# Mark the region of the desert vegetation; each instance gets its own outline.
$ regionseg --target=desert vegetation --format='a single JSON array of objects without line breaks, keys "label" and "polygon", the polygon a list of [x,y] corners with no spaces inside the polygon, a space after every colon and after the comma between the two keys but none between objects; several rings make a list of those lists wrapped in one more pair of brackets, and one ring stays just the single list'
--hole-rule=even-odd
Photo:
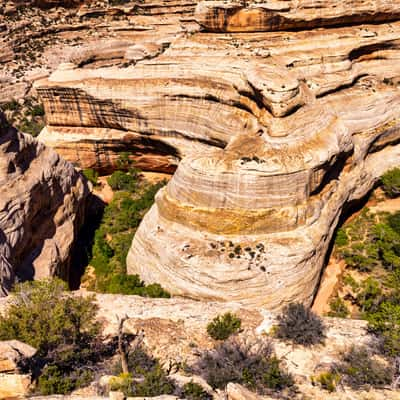
[{"label": "desert vegetation", "polygon": [[230,336],[235,333],[239,332],[241,325],[241,320],[234,314],[229,312],[222,315],[215,317],[207,326],[207,332],[213,339],[218,340],[226,340]]},{"label": "desert vegetation", "polygon": [[268,393],[285,390],[291,391],[295,391],[295,387],[293,378],[286,370],[282,362],[274,353],[272,342],[267,339],[257,339],[232,337],[218,344],[214,349],[204,352],[197,364],[193,366],[193,371],[203,376],[212,387],[223,389],[230,382],[235,382],[243,385],[251,390],[261,393]]},{"label": "desert vegetation", "polygon": [[45,123],[44,118],[45,114],[43,106],[36,97],[28,97],[20,101],[12,100],[6,103],[0,104],[0,110],[4,111],[9,123],[24,133],[30,134],[33,136],[37,136],[44,127]]},{"label": "desert vegetation", "polygon": [[6,340],[17,339],[30,345],[37,349],[37,354],[25,364],[21,366],[23,370],[32,373],[35,383],[34,391],[43,395],[68,393],[77,388],[88,385],[93,378],[99,364],[103,359],[111,356],[114,352],[115,344],[112,340],[107,343],[103,342],[100,326],[96,319],[97,307],[92,297],[85,297],[73,296],[67,292],[65,283],[57,279],[41,281],[29,282],[15,285],[12,303],[5,315],[0,316],[0,340]]},{"label": "desert vegetation", "polygon": [[115,191],[113,200],[106,206],[99,226],[95,233],[92,247],[88,250],[91,255],[90,264],[94,269],[94,276],[87,274],[82,278],[89,289],[104,293],[110,293],[133,294],[151,297],[169,297],[168,293],[158,284],[145,285],[138,275],[126,275],[126,257],[135,232],[141,220],[154,201],[154,197],[157,192],[165,183],[148,184],[141,176],[139,171],[134,167],[127,153],[122,153],[118,162],[119,169],[112,174],[108,180],[109,184]]},{"label": "desert vegetation", "polygon": [[290,341],[296,344],[308,346],[323,343],[325,338],[325,333],[326,329],[322,319],[302,304],[298,303],[291,303],[283,309],[282,313],[278,317],[278,325],[276,326],[275,333],[276,337],[281,339]]}]

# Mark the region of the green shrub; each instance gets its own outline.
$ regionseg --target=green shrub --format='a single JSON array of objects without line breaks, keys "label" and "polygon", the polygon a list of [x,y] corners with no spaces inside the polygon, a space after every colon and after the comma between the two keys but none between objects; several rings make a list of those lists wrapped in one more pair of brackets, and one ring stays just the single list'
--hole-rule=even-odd
[{"label": "green shrub", "polygon": [[38,381],[38,389],[40,393],[44,395],[61,394],[66,394],[72,391],[76,387],[74,383],[69,376],[65,376],[63,372],[55,365],[51,365],[46,367],[45,367]]},{"label": "green shrub", "polygon": [[372,277],[368,277],[367,279],[362,282],[360,286],[360,290],[357,295],[357,302],[362,312],[368,312],[378,305],[381,300],[382,296],[382,290],[378,281]]},{"label": "green shrub", "polygon": [[17,100],[13,99],[12,100],[6,103],[1,104],[1,109],[4,111],[15,111],[19,109],[20,107],[20,105]]},{"label": "green shrub", "polygon": [[334,369],[341,374],[343,382],[353,388],[358,389],[365,385],[369,385],[373,387],[380,387],[385,385],[389,385],[392,381],[394,376],[394,370],[392,366],[373,358],[371,353],[368,348],[362,346],[358,347],[352,347],[349,351],[342,354],[340,362]]},{"label": "green shrub", "polygon": [[291,303],[283,309],[282,314],[278,316],[278,324],[275,332],[277,337],[290,340],[297,344],[299,344],[307,346],[322,343],[324,342],[326,329],[321,318],[314,313],[310,309],[299,303]]},{"label": "green shrub", "polygon": [[151,284],[146,286],[137,275],[127,275],[126,258],[133,239],[134,233],[144,214],[153,203],[155,194],[166,182],[162,182],[142,189],[135,194],[124,191],[120,191],[115,194],[113,199],[106,207],[99,227],[96,231],[92,248],[90,264],[95,269],[95,279],[91,279],[87,274],[87,281],[90,289],[104,293],[117,293],[137,295],[149,297],[170,297],[169,293],[164,290],[159,284]]},{"label": "green shrub", "polygon": [[380,303],[375,311],[367,313],[366,318],[369,323],[369,329],[381,338],[384,352],[390,356],[400,356],[400,305],[397,301],[393,302],[388,299]]},{"label": "green shrub", "polygon": [[330,307],[330,311],[328,312],[328,316],[340,318],[345,318],[349,315],[349,311],[345,303],[340,297],[337,297],[331,301],[329,305]]},{"label": "green shrub", "polygon": [[37,105],[33,105],[30,110],[30,114],[32,117],[43,116],[44,116],[45,113],[44,108],[42,104],[35,104]]},{"label": "green shrub", "polygon": [[99,334],[99,325],[95,320],[97,308],[92,298],[72,297],[63,293],[66,289],[65,283],[59,280],[49,280],[29,282],[16,285],[13,300],[5,316],[0,315],[0,340],[16,339],[26,343],[38,349],[39,354],[43,356],[60,346],[89,343]]},{"label": "green shrub", "polygon": [[235,315],[229,312],[221,316],[221,315],[214,318],[207,326],[207,332],[213,339],[218,340],[226,340],[230,336],[235,333],[239,332],[241,325],[241,320]]},{"label": "green shrub", "polygon": [[82,172],[83,174],[86,178],[89,181],[95,186],[97,185],[98,181],[98,172],[92,169],[84,169]]},{"label": "green shrub", "polygon": [[42,122],[38,122],[32,119],[33,120],[29,120],[25,118],[24,118],[21,123],[18,127],[18,129],[24,133],[30,134],[34,137],[38,136],[42,129],[44,128],[45,124]]},{"label": "green shrub", "polygon": [[183,393],[185,399],[190,400],[212,400],[212,396],[203,389],[201,385],[192,381],[190,381],[184,385],[182,389]]},{"label": "green shrub", "polygon": [[346,233],[345,230],[341,229],[338,229],[335,240],[335,244],[340,247],[344,246],[348,244],[348,238]]},{"label": "green shrub", "polygon": [[38,391],[43,394],[64,394],[83,385],[87,385],[91,378],[90,368],[106,356],[112,353],[112,342],[107,345],[103,344],[99,332],[100,326],[96,320],[97,306],[91,297],[84,297],[73,296],[64,292],[67,286],[61,281],[56,279],[43,281],[28,282],[16,285],[12,301],[5,315],[0,316],[0,340],[9,340],[16,339],[29,344],[38,350],[30,364],[26,366],[34,376],[38,376]]},{"label": "green shrub", "polygon": [[400,211],[397,212],[388,216],[388,223],[391,228],[399,235],[400,235]]},{"label": "green shrub", "polygon": [[384,192],[390,197],[394,198],[400,195],[400,168],[395,168],[385,173],[381,178],[381,180]]},{"label": "green shrub", "polygon": [[324,372],[317,376],[311,379],[313,384],[318,384],[322,388],[330,392],[332,392],[336,391],[337,384],[338,384],[340,380],[340,376],[337,372],[327,371],[329,372]]},{"label": "green shrub", "polygon": [[233,337],[219,344],[214,350],[206,351],[196,365],[192,366],[194,372],[201,375],[214,388],[218,388],[223,389],[230,382],[235,382],[243,385],[251,390],[255,390],[260,393],[267,393],[273,391],[277,391],[287,388],[294,388],[294,382],[292,376],[283,369],[280,361],[273,353],[273,347],[269,341],[261,340],[256,342],[247,340],[246,342],[240,341],[237,337]]},{"label": "green shrub", "polygon": [[[125,396],[140,397],[147,396],[151,397],[174,393],[175,387],[173,383],[168,377],[157,361],[155,366],[151,370],[142,372],[140,375],[140,379],[134,379],[132,374],[121,374],[118,379],[114,380],[111,384],[111,390],[118,390],[123,392]],[[134,378],[138,378],[137,374]]]},{"label": "green shrub", "polygon": [[116,171],[112,173],[112,174],[107,180],[107,181],[110,186],[114,191],[118,190],[122,190],[130,192],[134,192],[137,187],[137,177],[125,172],[121,171]]},{"label": "green shrub", "polygon": [[77,388],[87,386],[92,381],[93,377],[91,371],[87,370],[77,369],[74,371],[67,374],[59,367],[55,365],[50,365],[45,367],[38,380],[37,390],[41,395],[63,394],[67,394]]}]

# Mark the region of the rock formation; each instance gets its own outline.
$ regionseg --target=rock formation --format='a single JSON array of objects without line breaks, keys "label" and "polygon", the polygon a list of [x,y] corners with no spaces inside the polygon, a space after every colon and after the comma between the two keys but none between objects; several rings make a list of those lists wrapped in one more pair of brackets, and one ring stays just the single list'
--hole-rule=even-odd
[{"label": "rock formation", "polygon": [[31,383],[31,375],[21,373],[20,368],[20,363],[32,358],[36,354],[36,349],[26,344],[16,340],[10,340],[8,341],[0,341],[0,399],[17,398],[21,398],[29,395]]},{"label": "rock formation", "polygon": [[291,301],[312,302],[329,244],[343,208],[366,194],[384,171],[400,163],[399,130],[400,106],[400,16],[395,4],[384,2],[339,2],[331,0],[320,5],[305,0],[256,3],[206,1],[197,5],[194,17],[199,25],[188,22],[192,7],[182,19],[184,6],[180,3],[181,27],[173,30],[167,22],[173,16],[164,14],[161,30],[144,18],[145,35],[126,38],[123,60],[132,62],[99,68],[82,67],[78,53],[48,78],[37,81],[35,87],[44,102],[48,123],[40,138],[76,163],[105,170],[111,169],[118,151],[129,148],[143,168],[170,171],[182,159],[172,180],[157,196],[156,203],[144,219],[135,237],[128,258],[128,272],[140,274],[146,282],[159,282],[172,293],[200,299],[234,301],[277,308]]},{"label": "rock formation", "polygon": [[5,295],[16,277],[21,279],[40,278],[57,275],[68,280],[73,245],[83,220],[86,199],[88,192],[87,183],[71,164],[62,159],[51,149],[42,144],[29,135],[23,134],[8,126],[2,114],[0,112],[0,182],[3,189],[0,198],[0,292]]}]

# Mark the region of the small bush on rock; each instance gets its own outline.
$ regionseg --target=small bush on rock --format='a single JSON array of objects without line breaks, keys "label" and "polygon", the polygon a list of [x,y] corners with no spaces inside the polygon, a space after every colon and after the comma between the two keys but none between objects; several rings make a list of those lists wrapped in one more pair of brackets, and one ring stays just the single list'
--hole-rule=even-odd
[{"label": "small bush on rock", "polygon": [[182,389],[183,395],[185,399],[190,400],[212,400],[212,396],[203,389],[202,386],[192,381],[185,384]]},{"label": "small bush on rock", "polygon": [[343,383],[355,389],[358,389],[365,385],[369,385],[373,387],[379,387],[388,385],[392,382],[394,374],[394,368],[386,362],[375,359],[369,349],[363,345],[359,347],[352,347],[348,352],[344,352],[341,356],[341,360],[335,369],[335,370],[341,374]]},{"label": "small bush on rock", "polygon": [[200,374],[214,388],[218,388],[223,389],[230,382],[235,382],[243,385],[250,389],[262,393],[281,390],[285,388],[294,388],[294,382],[292,376],[283,369],[281,361],[274,355],[272,346],[270,342],[265,340],[249,341],[239,340],[236,336],[218,345],[214,350],[205,352],[199,361],[193,368],[194,372]]},{"label": "small bush on rock", "polygon": [[329,303],[330,309],[329,313],[328,311],[328,316],[340,318],[345,318],[349,315],[349,311],[344,301],[339,297],[338,297],[334,299]]},{"label": "small bush on rock", "polygon": [[307,346],[322,343],[324,342],[326,329],[321,318],[314,313],[310,309],[299,303],[292,303],[285,307],[281,315],[278,316],[278,324],[275,333],[278,338],[290,340],[297,344],[299,344]]},{"label": "small bush on rock", "polygon": [[143,347],[139,346],[132,352],[128,355],[128,366],[130,373],[126,374],[121,373],[118,378],[113,380],[111,383],[111,390],[120,390],[127,396],[157,396],[165,394],[170,394],[174,392],[175,388],[173,383],[162,368],[158,360],[148,355]]},{"label": "small bush on rock", "polygon": [[328,371],[329,372],[324,372],[317,376],[311,378],[313,386],[314,385],[319,385],[324,389],[330,392],[332,392],[336,391],[336,389],[337,385],[340,380],[340,376],[339,374],[334,372]]},{"label": "small bush on rock", "polygon": [[213,339],[218,340],[226,340],[230,336],[235,333],[239,331],[241,326],[241,320],[234,314],[228,312],[223,315],[220,315],[214,318],[212,322],[207,325],[207,332]]}]

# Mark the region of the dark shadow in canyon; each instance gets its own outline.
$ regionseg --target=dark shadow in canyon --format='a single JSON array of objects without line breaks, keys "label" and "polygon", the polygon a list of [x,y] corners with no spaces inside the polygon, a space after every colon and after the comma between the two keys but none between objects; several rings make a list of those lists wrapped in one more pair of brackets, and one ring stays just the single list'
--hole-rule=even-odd
[{"label": "dark shadow in canyon", "polygon": [[91,193],[88,198],[85,213],[85,220],[77,236],[71,255],[70,270],[69,269],[68,283],[71,290],[78,290],[80,286],[82,276],[83,276],[92,256],[92,249],[95,233],[101,222],[105,206],[105,203],[97,196]]}]

